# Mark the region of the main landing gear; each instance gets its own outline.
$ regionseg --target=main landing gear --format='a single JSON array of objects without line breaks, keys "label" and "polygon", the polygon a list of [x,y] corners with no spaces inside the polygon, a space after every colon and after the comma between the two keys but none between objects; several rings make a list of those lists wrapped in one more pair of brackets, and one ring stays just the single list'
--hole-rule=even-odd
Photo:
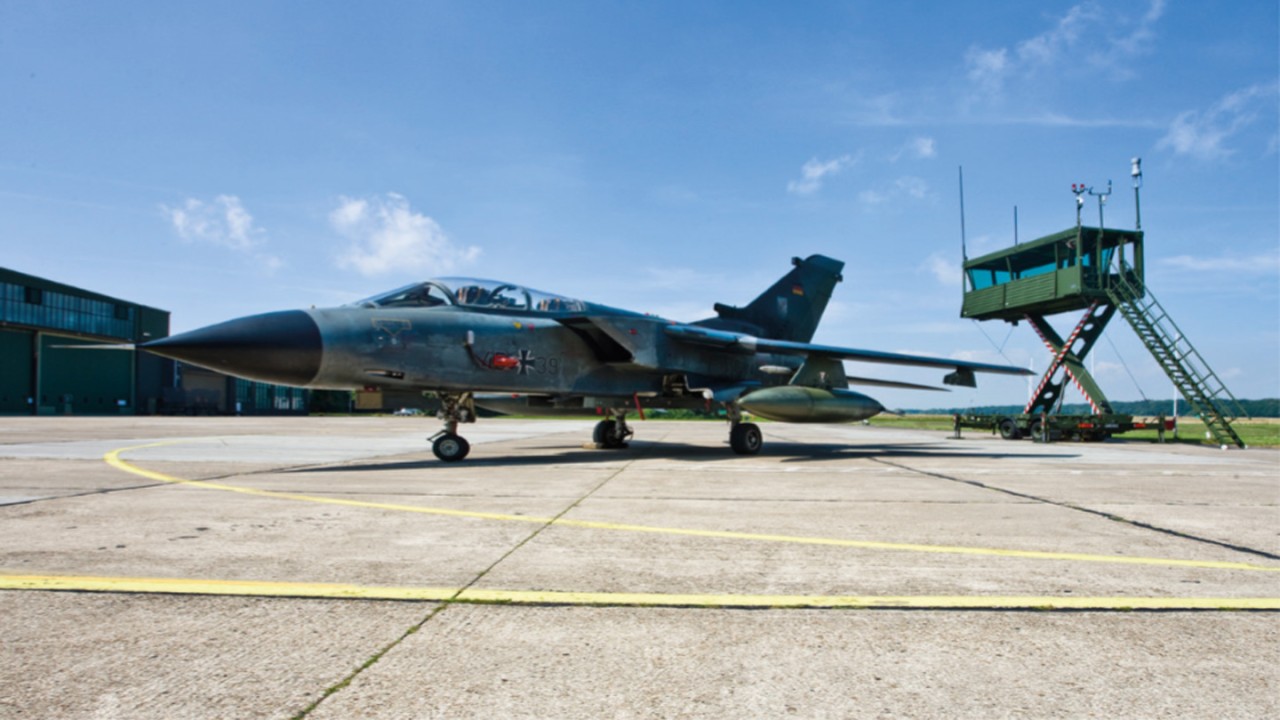
[{"label": "main landing gear", "polygon": [[730,423],[730,445],[735,453],[741,455],[753,455],[759,453],[763,445],[762,433],[756,424],[742,422],[741,408],[734,402],[725,403],[726,410]]},{"label": "main landing gear", "polygon": [[[429,438],[434,455],[440,460],[446,462],[457,462],[467,457],[470,451],[470,443],[458,433],[458,425],[477,421],[472,393],[441,393],[439,397],[442,404],[437,416],[444,421],[444,429]],[[755,423],[743,422],[742,410],[735,402],[728,402],[725,406],[730,425],[730,446],[735,453],[741,455],[754,455],[762,451],[763,437],[760,429]],[[610,410],[612,416],[597,423],[593,431],[593,441],[598,447],[606,449],[620,449],[628,447],[628,442],[635,432],[626,422],[626,409],[615,408]]]},{"label": "main landing gear", "polygon": [[600,421],[595,427],[593,433],[593,441],[597,446],[607,449],[620,449],[628,447],[627,441],[633,434],[633,430],[627,425],[625,417],[627,411],[616,409],[612,410],[613,418]]},{"label": "main landing gear", "polygon": [[437,416],[445,422],[444,429],[428,439],[432,442],[432,451],[439,460],[446,462],[454,462],[462,460],[469,454],[470,445],[466,439],[457,434],[458,423],[475,423],[476,415],[472,397],[470,393],[461,394],[440,394],[442,405]]},{"label": "main landing gear", "polygon": [[[742,411],[736,403],[731,402],[725,404],[730,423],[730,445],[734,452],[740,455],[753,455],[759,453],[763,445],[763,437],[760,428],[755,424],[742,421]],[[612,409],[613,418],[600,421],[595,427],[593,433],[593,441],[597,447],[608,449],[617,449],[626,448],[633,431],[627,424],[625,419],[626,411],[621,409]]]}]

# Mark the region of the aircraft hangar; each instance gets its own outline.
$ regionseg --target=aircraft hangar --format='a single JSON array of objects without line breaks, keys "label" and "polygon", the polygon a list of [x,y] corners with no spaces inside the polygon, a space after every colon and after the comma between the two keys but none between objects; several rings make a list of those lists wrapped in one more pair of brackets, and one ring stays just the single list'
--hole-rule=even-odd
[{"label": "aircraft hangar", "polygon": [[139,343],[169,335],[169,312],[133,303],[0,267],[0,414],[140,414],[154,411],[161,396],[166,370],[171,377],[173,364],[143,352],[78,350],[69,346],[111,343]]},{"label": "aircraft hangar", "polygon": [[144,352],[128,350],[88,350],[71,347],[145,342],[169,336],[170,312],[0,267],[0,415],[96,415],[203,414],[304,414],[310,405],[310,393],[304,390],[251,382],[191,367]]}]

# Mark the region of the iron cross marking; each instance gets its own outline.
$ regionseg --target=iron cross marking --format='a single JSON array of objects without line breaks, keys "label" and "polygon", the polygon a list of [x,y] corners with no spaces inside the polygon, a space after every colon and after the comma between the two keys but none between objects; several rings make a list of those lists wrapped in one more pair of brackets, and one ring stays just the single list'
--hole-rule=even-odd
[{"label": "iron cross marking", "polygon": [[526,375],[532,372],[536,365],[536,359],[530,350],[521,349],[518,360],[519,364],[518,369],[518,374]]}]

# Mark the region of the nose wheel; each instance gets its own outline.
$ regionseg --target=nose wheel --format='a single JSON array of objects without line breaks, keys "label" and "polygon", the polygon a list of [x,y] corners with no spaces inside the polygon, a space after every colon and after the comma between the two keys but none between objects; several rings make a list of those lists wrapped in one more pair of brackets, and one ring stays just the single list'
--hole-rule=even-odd
[{"label": "nose wheel", "polygon": [[440,394],[441,408],[438,415],[444,422],[444,429],[430,438],[433,454],[443,462],[456,462],[462,460],[469,454],[471,444],[457,433],[459,423],[475,422],[475,411],[471,393],[462,394]]},{"label": "nose wheel", "polygon": [[443,432],[433,437],[432,444],[432,451],[437,458],[445,462],[454,462],[462,460],[469,454],[470,448],[469,442],[465,438],[453,433]]}]

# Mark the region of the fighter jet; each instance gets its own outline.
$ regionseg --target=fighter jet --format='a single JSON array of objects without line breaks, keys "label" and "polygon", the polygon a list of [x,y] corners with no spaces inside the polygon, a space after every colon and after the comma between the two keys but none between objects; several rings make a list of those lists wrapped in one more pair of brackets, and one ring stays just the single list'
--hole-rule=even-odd
[{"label": "fighter jet", "polygon": [[145,351],[250,380],[317,389],[408,389],[434,393],[441,400],[443,428],[429,439],[435,456],[448,463],[464,459],[471,448],[458,430],[462,424],[475,422],[477,406],[507,413],[598,415],[592,438],[599,448],[622,449],[634,433],[626,416],[660,408],[723,409],[729,421],[729,445],[742,456],[760,452],[764,441],[759,426],[744,419],[744,413],[782,422],[821,423],[861,421],[885,410],[877,400],[849,389],[850,384],[936,389],[911,383],[848,377],[843,360],[947,369],[944,384],[975,387],[975,372],[1028,376],[1023,368],[814,344],[810,343],[845,263],[822,255],[793,259],[790,271],[744,308],[715,303],[715,316],[698,322],[683,323],[500,282],[462,278],[441,278],[412,284],[342,307],[274,312],[232,320],[140,345]]}]

